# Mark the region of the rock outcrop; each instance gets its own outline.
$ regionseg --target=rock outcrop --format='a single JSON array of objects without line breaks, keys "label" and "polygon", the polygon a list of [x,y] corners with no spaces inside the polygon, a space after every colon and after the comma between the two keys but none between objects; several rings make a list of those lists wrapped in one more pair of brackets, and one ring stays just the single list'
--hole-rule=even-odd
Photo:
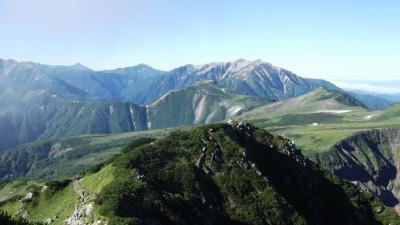
[{"label": "rock outcrop", "polygon": [[400,193],[400,158],[400,129],[392,128],[387,129],[380,129],[361,132],[348,138],[336,144],[331,151],[314,156],[314,160],[322,166],[331,170],[337,175],[354,183],[364,190],[369,191],[379,198],[388,206],[394,207],[395,206],[399,207]]}]

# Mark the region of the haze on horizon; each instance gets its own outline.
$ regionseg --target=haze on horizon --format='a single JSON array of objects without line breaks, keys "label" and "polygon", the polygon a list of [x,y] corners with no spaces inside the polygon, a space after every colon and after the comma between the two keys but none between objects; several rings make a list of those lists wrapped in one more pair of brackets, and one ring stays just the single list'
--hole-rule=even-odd
[{"label": "haze on horizon", "polygon": [[242,58],[250,60],[259,59],[290,70],[301,76],[335,80],[399,80],[400,70],[398,63],[400,59],[400,1],[346,1],[342,0],[325,2],[317,1],[230,1],[226,0],[216,1],[207,0],[203,1],[156,0],[152,1],[136,0],[40,0],[33,1],[15,0],[0,0],[0,24],[2,31],[0,38],[0,58],[39,62],[46,64],[73,64],[77,62],[96,70],[117,68],[145,63],[162,70],[168,70],[186,64],[201,64],[216,61],[228,61]]}]

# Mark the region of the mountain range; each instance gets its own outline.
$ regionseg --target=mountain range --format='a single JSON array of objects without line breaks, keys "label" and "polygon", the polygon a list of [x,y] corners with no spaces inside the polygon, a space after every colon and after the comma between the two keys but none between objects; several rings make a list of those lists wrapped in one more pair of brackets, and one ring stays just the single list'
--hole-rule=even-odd
[{"label": "mountain range", "polygon": [[322,86],[332,89],[339,89],[328,81],[302,78],[293,73],[260,60],[250,61],[241,59],[232,62],[220,63],[213,63],[202,65],[187,65],[168,71],[160,71],[143,64],[131,67],[105,71],[93,71],[79,64],[70,66],[51,66],[28,62],[19,62],[12,60],[0,60],[1,85],[7,85],[11,90],[28,91],[34,89],[45,89],[64,97],[78,97],[82,98],[121,101],[127,101],[141,105],[150,104],[168,91],[186,86],[200,80],[213,80],[219,85],[241,94],[263,97],[268,100],[278,100],[300,95]]},{"label": "mountain range", "polygon": [[[130,67],[104,71],[94,71],[80,64],[69,66],[52,66],[29,62],[21,62],[0,59],[0,86],[5,87],[0,90],[0,131],[6,136],[0,142],[0,151],[17,145],[37,140],[45,140],[80,134],[104,134],[199,124],[220,121],[271,101],[276,101],[302,95],[320,87],[324,87],[330,90],[341,90],[325,80],[303,78],[291,72],[260,60],[248,61],[242,59],[231,62],[212,63],[203,65],[187,65],[168,71],[161,71],[144,64]],[[386,106],[386,104],[376,106],[378,100],[371,102],[371,98],[361,98],[364,104],[373,108]],[[182,107],[175,107],[178,103]]]},{"label": "mountain range", "polygon": [[396,209],[400,213],[398,166],[399,150],[400,105],[369,94],[345,91],[324,80],[302,78],[289,71],[259,60],[249,61],[240,59],[235,61],[183,66],[169,71],[161,71],[144,64],[107,71],[95,71],[80,64],[69,66],[54,66],[11,60],[0,60],[0,126],[0,222],[15,224],[48,223],[55,224],[304,224],[398,224]]}]

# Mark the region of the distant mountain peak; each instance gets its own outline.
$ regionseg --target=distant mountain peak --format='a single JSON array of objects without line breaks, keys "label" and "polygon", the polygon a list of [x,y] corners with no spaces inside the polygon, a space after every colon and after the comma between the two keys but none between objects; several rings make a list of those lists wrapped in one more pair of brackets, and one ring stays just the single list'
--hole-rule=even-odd
[{"label": "distant mountain peak", "polygon": [[215,62],[204,64],[197,65],[191,64],[186,65],[175,70],[182,70],[191,73],[203,74],[210,73],[219,73],[221,78],[226,78],[230,76],[236,77],[241,80],[245,80],[249,78],[249,74],[253,71],[259,68],[263,67],[263,65],[273,68],[275,70],[280,71],[281,69],[263,61],[259,59],[253,61],[242,59],[236,59],[238,60],[223,62]]},{"label": "distant mountain peak", "polygon": [[7,73],[11,70],[16,66],[17,66],[19,62],[15,61],[17,60],[9,59],[1,59],[0,57],[0,73]]},{"label": "distant mountain peak", "polygon": [[85,66],[78,62],[74,64],[69,67],[76,70],[91,71],[93,70]]},{"label": "distant mountain peak", "polygon": [[238,60],[228,63],[230,66],[231,73],[232,72],[245,72],[253,70],[257,67],[263,64],[267,64],[261,60],[258,59],[258,60],[251,61],[243,59],[238,59]]},{"label": "distant mountain peak", "polygon": [[254,64],[265,63],[264,61],[260,59],[250,60],[245,59],[241,58],[233,61],[230,62],[233,63],[231,62],[236,63],[249,63]]},{"label": "distant mountain peak", "polygon": [[261,64],[268,64],[259,59],[251,61],[252,60],[240,59],[236,59],[238,60],[231,61],[219,62],[215,62],[203,64],[193,65],[195,64],[190,64],[186,65],[186,66],[196,70],[201,70],[206,68],[217,67],[228,67],[241,68],[252,65],[253,66],[257,66]]},{"label": "distant mountain peak", "polygon": [[322,100],[330,98],[345,105],[353,107],[353,106],[365,108],[369,108],[364,104],[352,96],[347,93],[343,91],[335,90],[331,90],[328,88],[324,87],[320,87],[311,92],[310,92],[305,95],[314,96],[316,97],[320,100]]},{"label": "distant mountain peak", "polygon": [[118,68],[113,70],[108,70],[105,72],[109,72],[127,75],[135,74],[142,75],[150,76],[148,75],[156,75],[160,74],[165,73],[165,72],[158,70],[146,64],[142,63],[134,66]]}]

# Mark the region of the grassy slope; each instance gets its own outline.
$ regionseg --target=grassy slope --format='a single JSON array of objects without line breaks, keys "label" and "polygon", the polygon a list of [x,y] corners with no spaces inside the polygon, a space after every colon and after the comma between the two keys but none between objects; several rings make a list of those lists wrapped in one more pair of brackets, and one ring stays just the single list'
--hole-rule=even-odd
[{"label": "grassy slope", "polygon": [[[76,205],[80,203],[79,196],[75,190],[73,182],[53,193],[48,191],[42,191],[42,189],[46,184],[43,182],[27,180],[21,180],[19,181],[14,181],[6,184],[0,189],[1,209],[12,215],[16,215],[19,211],[21,212],[26,211],[28,216],[25,218],[30,221],[44,222],[49,218],[55,218],[52,224],[60,225],[64,224],[64,220],[74,212]],[[81,181],[81,187],[89,197],[87,201],[90,201],[90,197],[93,197],[100,192],[104,186],[113,181],[113,177],[114,167],[110,165],[95,173],[86,175]],[[29,192],[33,192],[35,197],[33,201],[25,203],[21,203],[19,200]],[[91,216],[90,221],[94,221],[96,219],[102,219],[103,217],[95,210]]]},{"label": "grassy slope", "polygon": [[[260,107],[243,114],[240,117],[252,122],[256,125],[274,133],[287,136],[295,140],[297,145],[302,148],[305,154],[327,151],[337,142],[357,132],[371,129],[389,127],[400,127],[400,105],[395,105],[384,110],[380,111],[369,111],[357,102],[351,101],[351,98],[338,92],[333,92],[322,88],[302,96]],[[320,123],[320,126],[310,126],[314,123]]]},{"label": "grassy slope", "polygon": [[7,199],[9,199],[15,197],[21,197],[25,195],[26,193],[30,192],[37,191],[43,183],[43,182],[31,179],[27,180],[28,179],[18,179],[20,180],[15,180],[11,182],[1,184],[0,187],[1,187],[0,192],[0,202],[2,202]]}]

